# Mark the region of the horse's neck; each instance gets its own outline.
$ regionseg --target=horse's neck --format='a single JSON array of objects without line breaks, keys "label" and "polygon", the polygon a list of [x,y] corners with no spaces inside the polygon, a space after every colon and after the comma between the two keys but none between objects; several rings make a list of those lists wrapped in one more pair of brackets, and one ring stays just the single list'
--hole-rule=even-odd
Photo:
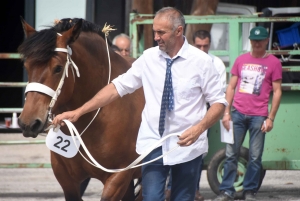
[{"label": "horse's neck", "polygon": [[[75,79],[74,93],[74,97],[80,97],[76,105],[81,105],[93,97],[98,91],[109,83],[115,78],[119,75],[127,71],[130,65],[127,61],[116,53],[112,51],[110,53],[111,68],[109,68],[108,56],[107,51],[106,43],[102,37],[96,34],[88,33],[83,33],[77,40],[73,45],[74,60],[79,69],[80,73],[80,77]],[[71,98],[75,101],[75,98]]]}]

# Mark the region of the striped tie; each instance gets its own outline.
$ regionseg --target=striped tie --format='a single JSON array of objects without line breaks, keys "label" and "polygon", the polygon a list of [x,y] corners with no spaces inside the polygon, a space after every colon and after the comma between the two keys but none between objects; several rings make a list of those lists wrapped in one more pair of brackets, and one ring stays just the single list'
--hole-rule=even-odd
[{"label": "striped tie", "polygon": [[162,136],[165,129],[165,123],[166,111],[167,109],[170,111],[174,109],[174,97],[172,83],[172,78],[171,67],[173,63],[178,58],[177,56],[174,60],[166,58],[167,67],[163,93],[162,97],[160,114],[159,123],[159,134]]}]

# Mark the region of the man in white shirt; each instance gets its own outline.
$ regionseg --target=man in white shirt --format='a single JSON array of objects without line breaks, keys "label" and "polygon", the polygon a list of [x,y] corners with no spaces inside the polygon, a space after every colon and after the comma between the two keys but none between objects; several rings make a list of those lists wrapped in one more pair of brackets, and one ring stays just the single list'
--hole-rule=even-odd
[{"label": "man in white shirt", "polygon": [[[74,122],[82,115],[108,104],[116,99],[143,87],[146,103],[142,115],[142,120],[139,131],[136,146],[137,153],[141,154],[163,137],[172,134],[176,135],[169,138],[160,146],[147,155],[143,162],[149,161],[179,145],[179,147],[169,154],[158,160],[142,167],[142,188],[143,201],[163,201],[165,184],[170,169],[172,169],[173,180],[171,197],[171,201],[193,201],[196,190],[196,185],[200,168],[202,157],[208,150],[208,144],[206,130],[214,124],[221,116],[227,103],[222,89],[220,85],[218,72],[212,66],[212,60],[208,55],[189,44],[183,34],[185,23],[184,17],[180,11],[171,7],[165,7],[156,13],[153,24],[154,39],[159,45],[148,49],[134,62],[129,70],[115,79],[108,85],[99,91],[92,99],[76,110],[57,115],[53,121],[54,125],[60,124],[64,118]],[[212,107],[207,111],[206,106],[207,101]]]},{"label": "man in white shirt", "polygon": [[[210,48],[211,40],[211,36],[209,32],[205,30],[197,30],[193,35],[193,45],[207,54],[212,58],[213,65],[216,69],[218,72],[220,77],[219,77],[224,93],[226,90],[226,68],[224,64],[221,59],[213,55],[208,52]],[[199,178],[197,184],[197,190],[195,196],[195,201],[203,201],[204,197],[200,194],[199,189],[199,184],[201,175],[202,167],[204,166],[201,166],[199,174]],[[172,176],[170,176],[166,192],[166,200],[169,201],[170,199],[171,186],[172,180]],[[202,164],[200,165],[203,165],[203,161],[202,159]]]}]

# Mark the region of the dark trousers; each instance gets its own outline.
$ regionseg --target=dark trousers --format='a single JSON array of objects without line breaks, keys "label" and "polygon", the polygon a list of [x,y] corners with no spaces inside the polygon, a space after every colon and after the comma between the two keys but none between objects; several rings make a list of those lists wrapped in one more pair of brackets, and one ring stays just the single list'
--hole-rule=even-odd
[{"label": "dark trousers", "polygon": [[[164,192],[166,182],[170,169],[172,173],[172,182],[171,201],[194,201],[195,194],[196,190],[196,185],[198,181],[199,175],[202,159],[202,155],[192,160],[184,163],[168,166],[170,165],[163,165],[163,158],[149,164],[142,166],[142,177],[143,201],[164,201],[165,197]],[[149,154],[142,162],[146,162],[158,157],[158,156],[162,155],[162,148],[158,147]]]}]

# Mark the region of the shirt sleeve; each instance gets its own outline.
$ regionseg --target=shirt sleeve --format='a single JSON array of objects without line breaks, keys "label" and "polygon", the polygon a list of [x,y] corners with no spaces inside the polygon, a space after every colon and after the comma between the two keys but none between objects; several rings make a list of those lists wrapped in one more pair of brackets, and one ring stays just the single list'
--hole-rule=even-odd
[{"label": "shirt sleeve", "polygon": [[272,76],[272,81],[274,81],[282,79],[282,66],[280,61],[278,60],[274,66],[274,70]]},{"label": "shirt sleeve", "polygon": [[133,63],[131,68],[125,73],[121,75],[120,75],[111,82],[115,85],[115,86],[118,93],[121,97],[129,93],[133,93],[135,90],[140,88],[141,86],[142,88],[142,71],[144,63],[144,61],[143,56],[141,56]]},{"label": "shirt sleeve", "polygon": [[238,68],[239,56],[235,61],[233,65],[231,70],[231,74],[234,75],[238,76],[239,75]]},{"label": "shirt sleeve", "polygon": [[220,81],[220,76],[216,69],[217,68],[212,67],[213,65],[211,61],[210,60],[206,60],[205,63],[202,64],[205,65],[206,72],[202,75],[202,88],[203,94],[205,98],[206,102],[207,102],[211,105],[215,103],[221,103],[227,106],[228,104],[225,98],[225,93],[224,93],[222,85]]},{"label": "shirt sleeve", "polygon": [[214,62],[215,60],[214,64],[217,69],[218,72],[220,76],[220,80],[223,88],[223,91],[226,92],[226,68],[223,62],[220,58],[216,57],[215,56]]}]

